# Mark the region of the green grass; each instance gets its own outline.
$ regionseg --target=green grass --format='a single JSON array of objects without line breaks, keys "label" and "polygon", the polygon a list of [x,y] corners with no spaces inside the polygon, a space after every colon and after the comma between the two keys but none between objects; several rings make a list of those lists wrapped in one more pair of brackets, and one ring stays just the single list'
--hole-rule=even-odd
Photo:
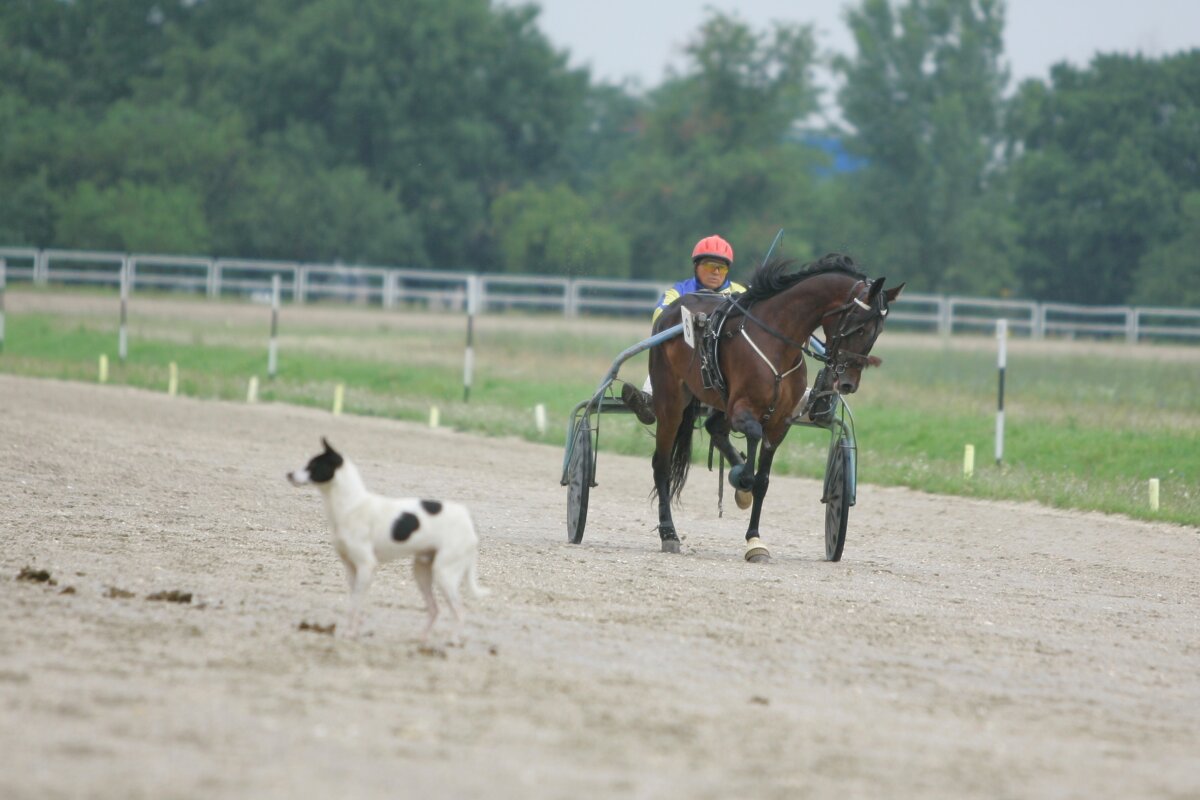
[{"label": "green grass", "polygon": [[[419,421],[427,420],[431,404],[439,407],[443,426],[486,435],[515,436],[562,446],[569,409],[592,393],[616,354],[645,335],[644,324],[496,315],[477,320],[475,379],[469,403],[463,403],[462,374],[465,322],[460,315],[362,309],[359,313],[283,312],[278,377],[266,379],[267,310],[246,305],[139,298],[131,317],[127,362],[116,362],[116,314],[91,310],[9,312],[1,372],[95,382],[99,354],[108,354],[111,382],[164,391],[170,362],[179,364],[181,393],[202,398],[245,399],[249,376],[259,376],[261,400],[330,408],[336,384],[344,384],[346,412]],[[992,458],[997,375],[993,342],[985,339],[936,339],[885,333],[876,349],[886,366],[866,373],[860,393],[851,399],[857,427],[860,483],[909,486],[927,492],[1019,500],[1200,526],[1200,353],[1194,348],[1011,343],[1008,364],[1005,460],[999,467]],[[775,461],[777,473],[817,477],[823,473],[826,433],[797,427]],[[653,440],[630,416],[604,416],[600,450],[649,456]],[[644,354],[626,363],[621,376],[639,384],[646,373]],[[1161,479],[1161,509],[1152,513],[1147,502],[1147,479]],[[963,448],[974,444],[977,467],[972,479],[962,475]],[[533,408],[545,403],[550,423],[545,434],[535,430]],[[707,441],[699,439],[696,459],[706,456]],[[52,302],[52,293],[29,293]]]}]

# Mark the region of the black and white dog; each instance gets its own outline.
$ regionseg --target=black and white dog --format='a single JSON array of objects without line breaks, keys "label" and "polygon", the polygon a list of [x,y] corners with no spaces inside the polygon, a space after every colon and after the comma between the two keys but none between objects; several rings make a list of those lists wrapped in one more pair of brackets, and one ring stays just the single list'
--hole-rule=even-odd
[{"label": "black and white dog", "polygon": [[347,636],[357,636],[365,597],[377,565],[403,556],[414,556],[414,576],[425,600],[428,619],[422,638],[427,639],[438,614],[433,585],[443,593],[456,619],[455,637],[462,635],[463,605],[458,590],[465,574],[476,598],[488,592],[478,585],[476,566],[478,539],[467,508],[459,504],[432,500],[387,498],[367,490],[355,465],[337,452],[322,437],[323,452],[313,457],[304,468],[287,473],[288,480],[295,486],[314,484],[321,491],[332,528],[333,544],[344,565],[350,590]]}]

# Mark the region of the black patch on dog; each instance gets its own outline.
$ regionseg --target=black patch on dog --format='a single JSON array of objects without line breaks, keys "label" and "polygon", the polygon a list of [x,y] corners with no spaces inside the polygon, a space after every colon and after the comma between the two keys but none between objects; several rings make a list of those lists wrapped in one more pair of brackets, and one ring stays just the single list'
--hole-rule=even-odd
[{"label": "black patch on dog", "polygon": [[311,459],[306,468],[310,478],[315,483],[324,483],[332,480],[337,470],[344,462],[343,457],[330,447],[324,439],[322,441],[325,446],[325,451]]},{"label": "black patch on dog", "polygon": [[422,500],[421,503],[422,508],[430,515],[436,515],[442,510],[443,506],[441,502],[433,500]]},{"label": "black patch on dog", "polygon": [[394,541],[402,542],[408,539],[419,527],[419,520],[414,514],[407,512],[403,512],[394,522],[392,528],[392,537]]}]

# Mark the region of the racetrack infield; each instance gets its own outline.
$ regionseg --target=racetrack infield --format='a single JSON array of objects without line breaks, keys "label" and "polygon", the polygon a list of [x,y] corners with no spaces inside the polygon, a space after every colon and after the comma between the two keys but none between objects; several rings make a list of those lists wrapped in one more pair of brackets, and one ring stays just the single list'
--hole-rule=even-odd
[{"label": "racetrack infield", "polygon": [[[744,517],[728,496],[724,519],[716,516],[715,478],[697,465],[676,518],[685,540],[681,557],[658,553],[648,460],[602,453],[583,545],[566,544],[560,449],[507,439],[484,439],[398,422],[278,405],[202,401],[133,389],[0,376],[0,705],[0,796],[5,798],[560,797],[726,798],[739,797],[1200,797],[1200,579],[1198,530],[1022,505],[933,496],[861,485],[842,562],[825,563],[818,483],[775,476],[763,515],[772,564],[742,562]],[[341,621],[345,588],[316,491],[289,487],[283,475],[312,456],[322,433],[357,462],[369,486],[383,493],[468,501],[481,535],[480,578],[493,595],[471,602],[464,647],[444,647],[445,619],[426,650],[416,640],[424,616],[408,566],[386,564],[372,586],[363,637],[353,642],[298,628]],[[147,600],[148,594],[191,592],[188,603]],[[54,582],[17,579],[23,569],[46,570]]]}]

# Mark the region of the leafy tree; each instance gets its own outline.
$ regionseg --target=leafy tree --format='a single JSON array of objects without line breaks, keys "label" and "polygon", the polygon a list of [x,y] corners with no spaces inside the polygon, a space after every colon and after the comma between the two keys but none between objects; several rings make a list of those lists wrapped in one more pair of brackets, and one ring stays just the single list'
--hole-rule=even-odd
[{"label": "leafy tree", "polygon": [[[649,97],[640,135],[632,144],[630,152],[600,185],[598,202],[632,242],[632,277],[674,279],[688,269],[689,246],[704,235],[720,232],[734,240],[740,266],[752,249],[748,243],[761,241],[764,250],[777,229],[808,218],[813,196],[811,173],[817,155],[793,136],[794,125],[817,108],[817,94],[812,75],[817,53],[810,27],[776,23],[767,33],[757,33],[735,18],[712,12],[686,50],[690,61],[684,74],[675,75]],[[802,242],[808,238],[797,228],[795,238]]]},{"label": "leafy tree", "polygon": [[1180,233],[1176,238],[1156,244],[1143,256],[1133,279],[1133,288],[1129,303],[1143,305],[1200,308],[1200,283],[1196,281],[1197,263],[1200,258],[1200,191],[1192,191],[1182,198],[1180,217]]},{"label": "leafy tree", "polygon": [[358,165],[378,186],[395,194],[423,231],[429,258],[440,265],[491,267],[498,262],[487,215],[491,200],[522,181],[560,174],[565,138],[582,109],[587,75],[566,68],[566,56],[553,50],[535,25],[537,8],[495,6],[484,0],[260,0],[248,20],[241,0],[209,0],[209,15],[226,7],[241,15],[242,26],[217,38],[212,47],[190,50],[168,69],[184,83],[186,95],[240,109],[246,116],[252,137],[260,140],[299,125],[319,130],[329,150],[327,165]]},{"label": "leafy tree", "polygon": [[1098,56],[1086,70],[1058,64],[1052,71],[1050,85],[1027,81],[1015,99],[1010,123],[1011,149],[1018,155],[1013,172],[1022,255],[1019,269],[1025,284],[1037,298],[1092,304],[1125,303],[1134,290],[1134,274],[1159,264],[1183,234],[1179,211],[1183,194],[1200,188],[1200,50],[1158,61],[1117,55]]},{"label": "leafy tree", "polygon": [[895,278],[905,278],[924,291],[971,292],[1011,289],[1013,281],[1008,267],[1012,233],[998,182],[996,154],[1001,138],[1001,93],[1009,78],[1001,60],[1004,7],[1002,0],[911,0],[896,8],[887,0],[864,0],[846,13],[857,47],[856,56],[835,58],[835,66],[846,80],[838,98],[847,125],[847,149],[868,162],[865,168],[847,179],[858,232],[847,234],[874,263],[886,265]]},{"label": "leafy tree", "polygon": [[102,189],[87,181],[77,184],[66,198],[61,201],[57,215],[56,242],[62,247],[155,253],[203,253],[210,241],[200,199],[193,190],[182,186],[166,188],[123,180]]},{"label": "leafy tree", "polygon": [[612,225],[596,220],[588,202],[562,183],[545,190],[530,185],[503,195],[493,204],[492,216],[506,271],[518,273],[558,274],[589,277],[604,276],[624,276],[628,274],[630,254],[629,242]]}]

